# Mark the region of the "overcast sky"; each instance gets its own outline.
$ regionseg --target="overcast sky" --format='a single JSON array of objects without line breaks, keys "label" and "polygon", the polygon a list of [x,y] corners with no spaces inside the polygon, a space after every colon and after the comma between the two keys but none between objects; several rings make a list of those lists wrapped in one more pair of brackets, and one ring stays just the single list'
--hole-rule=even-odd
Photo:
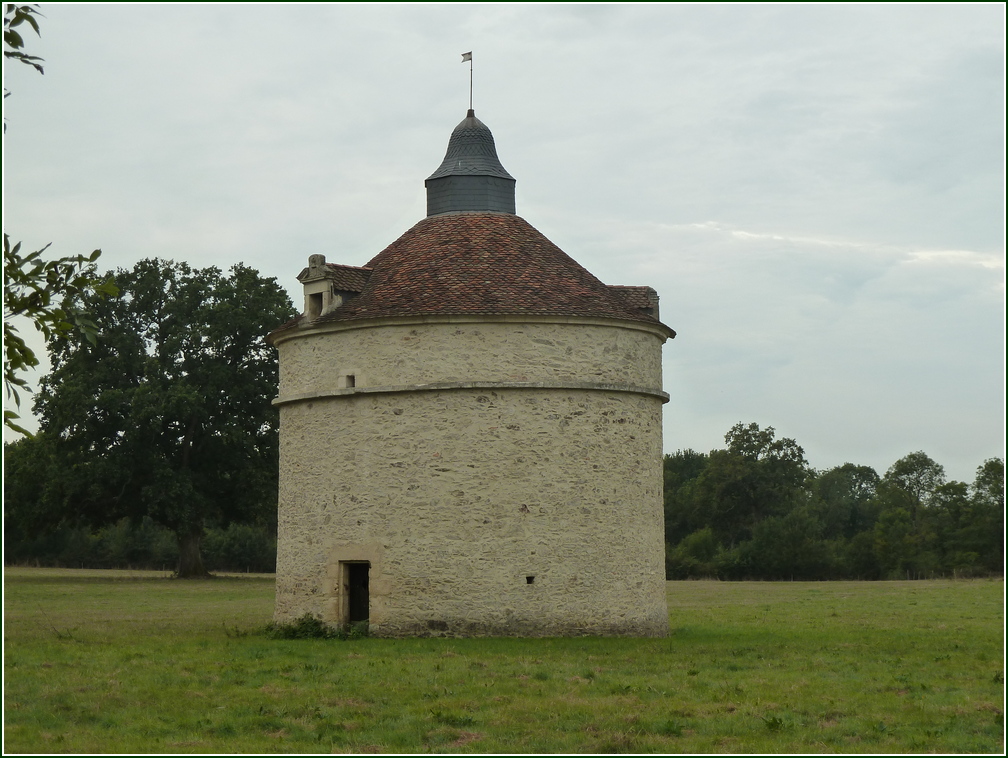
[{"label": "overcast sky", "polygon": [[725,432],[737,421],[769,425],[802,445],[812,466],[823,469],[849,462],[873,466],[881,475],[899,457],[920,449],[945,466],[949,477],[970,482],[983,459],[1004,455],[1005,341],[1005,5],[893,5],[290,5],[42,5],[42,39],[25,32],[29,52],[45,57],[45,76],[5,61],[4,230],[32,250],[51,241],[53,255],[103,250],[103,271],[157,256],[225,269],[240,261],[278,279],[300,305],[296,276],[313,252],[336,262],[360,266],[426,215],[423,180],[440,165],[451,132],[468,108],[469,70],[459,54],[473,50],[475,114],[493,131],[502,165],[517,179],[517,212],[607,284],[653,285],[661,297],[661,318],[679,333],[664,349],[665,450],[723,448]]}]

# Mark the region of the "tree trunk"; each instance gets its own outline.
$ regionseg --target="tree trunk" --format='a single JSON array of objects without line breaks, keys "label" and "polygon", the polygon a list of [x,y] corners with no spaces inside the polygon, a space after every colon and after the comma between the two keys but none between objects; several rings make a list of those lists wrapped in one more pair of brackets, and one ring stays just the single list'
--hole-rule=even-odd
[{"label": "tree trunk", "polygon": [[202,528],[193,528],[176,534],[179,546],[179,562],[176,574],[177,578],[207,578],[211,575],[205,568],[201,557],[200,546],[203,534]]}]

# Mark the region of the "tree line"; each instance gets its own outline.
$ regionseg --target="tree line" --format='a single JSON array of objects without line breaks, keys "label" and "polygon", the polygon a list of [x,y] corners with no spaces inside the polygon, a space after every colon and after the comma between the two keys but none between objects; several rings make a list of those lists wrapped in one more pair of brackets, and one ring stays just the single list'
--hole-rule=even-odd
[{"label": "tree line", "polygon": [[[228,272],[151,258],[104,276],[118,291],[76,293],[75,302],[96,326],[93,330],[58,329],[46,335],[53,368],[33,400],[41,432],[4,447],[4,561],[69,566],[159,568],[173,563],[179,576],[206,576],[210,569],[270,570],[275,563],[279,415],[270,403],[278,381],[276,355],[264,335],[296,313],[280,284],[239,263]],[[881,477],[873,468],[849,463],[823,471],[812,470],[795,440],[777,437],[774,428],[739,423],[725,435],[726,448],[703,453],[685,449],[663,457],[667,577],[671,579],[867,579],[990,575],[1004,571],[1004,463],[996,457],[982,463],[972,484],[947,480],[942,466],[920,451],[897,460]]]},{"label": "tree line", "polygon": [[667,579],[709,578],[778,580],[895,579],[1004,574],[1004,462],[999,458],[988,459],[978,467],[973,483],[947,480],[943,467],[920,450],[902,457],[880,476],[872,467],[848,463],[819,472],[808,465],[802,448],[791,438],[777,438],[774,428],[738,423],[725,436],[726,448],[701,453],[688,449],[663,456]]},{"label": "tree line", "polygon": [[[52,528],[25,533],[12,523],[4,534],[4,560],[6,565],[41,566],[98,569],[143,569],[173,572],[178,569],[179,547],[175,534],[146,516],[137,523],[125,518],[98,527],[64,522]],[[264,525],[232,523],[225,527],[207,527],[201,545],[202,560],[207,571],[271,573],[276,570],[276,531]]]}]

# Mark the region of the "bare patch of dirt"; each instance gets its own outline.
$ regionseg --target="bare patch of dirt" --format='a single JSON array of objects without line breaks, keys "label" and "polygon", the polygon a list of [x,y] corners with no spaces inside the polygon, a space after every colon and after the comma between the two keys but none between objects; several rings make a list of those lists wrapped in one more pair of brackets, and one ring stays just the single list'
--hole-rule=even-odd
[{"label": "bare patch of dirt", "polygon": [[481,739],[485,736],[481,733],[469,732],[461,732],[458,737],[449,744],[453,747],[461,747]]}]

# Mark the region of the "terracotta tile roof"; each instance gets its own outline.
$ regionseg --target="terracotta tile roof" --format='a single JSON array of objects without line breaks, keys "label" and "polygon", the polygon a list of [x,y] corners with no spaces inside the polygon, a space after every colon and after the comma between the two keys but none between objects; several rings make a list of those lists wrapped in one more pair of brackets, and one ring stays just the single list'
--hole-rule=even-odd
[{"label": "terracotta tile roof", "polygon": [[326,264],[329,273],[329,277],[337,290],[353,292],[362,292],[372,272],[369,267],[356,267],[330,263]]},{"label": "terracotta tile roof", "polygon": [[[330,263],[326,263],[327,278],[334,283],[336,289],[339,290],[358,293],[362,291],[372,270],[366,267],[359,267]],[[298,281],[304,282],[309,276],[309,268],[304,268],[297,277]]]},{"label": "terracotta tile roof", "polygon": [[[360,295],[319,318],[316,323],[383,317],[420,315],[511,314],[603,317],[659,324],[658,320],[642,311],[636,301],[639,297],[610,289],[519,216],[502,213],[473,212],[430,216],[419,222],[365,265],[372,270]],[[294,324],[285,324],[279,331]]]},{"label": "terracotta tile roof", "polygon": [[651,287],[645,286],[608,285],[609,289],[626,300],[633,308],[644,310],[652,309],[656,306],[657,298],[657,294]]}]

